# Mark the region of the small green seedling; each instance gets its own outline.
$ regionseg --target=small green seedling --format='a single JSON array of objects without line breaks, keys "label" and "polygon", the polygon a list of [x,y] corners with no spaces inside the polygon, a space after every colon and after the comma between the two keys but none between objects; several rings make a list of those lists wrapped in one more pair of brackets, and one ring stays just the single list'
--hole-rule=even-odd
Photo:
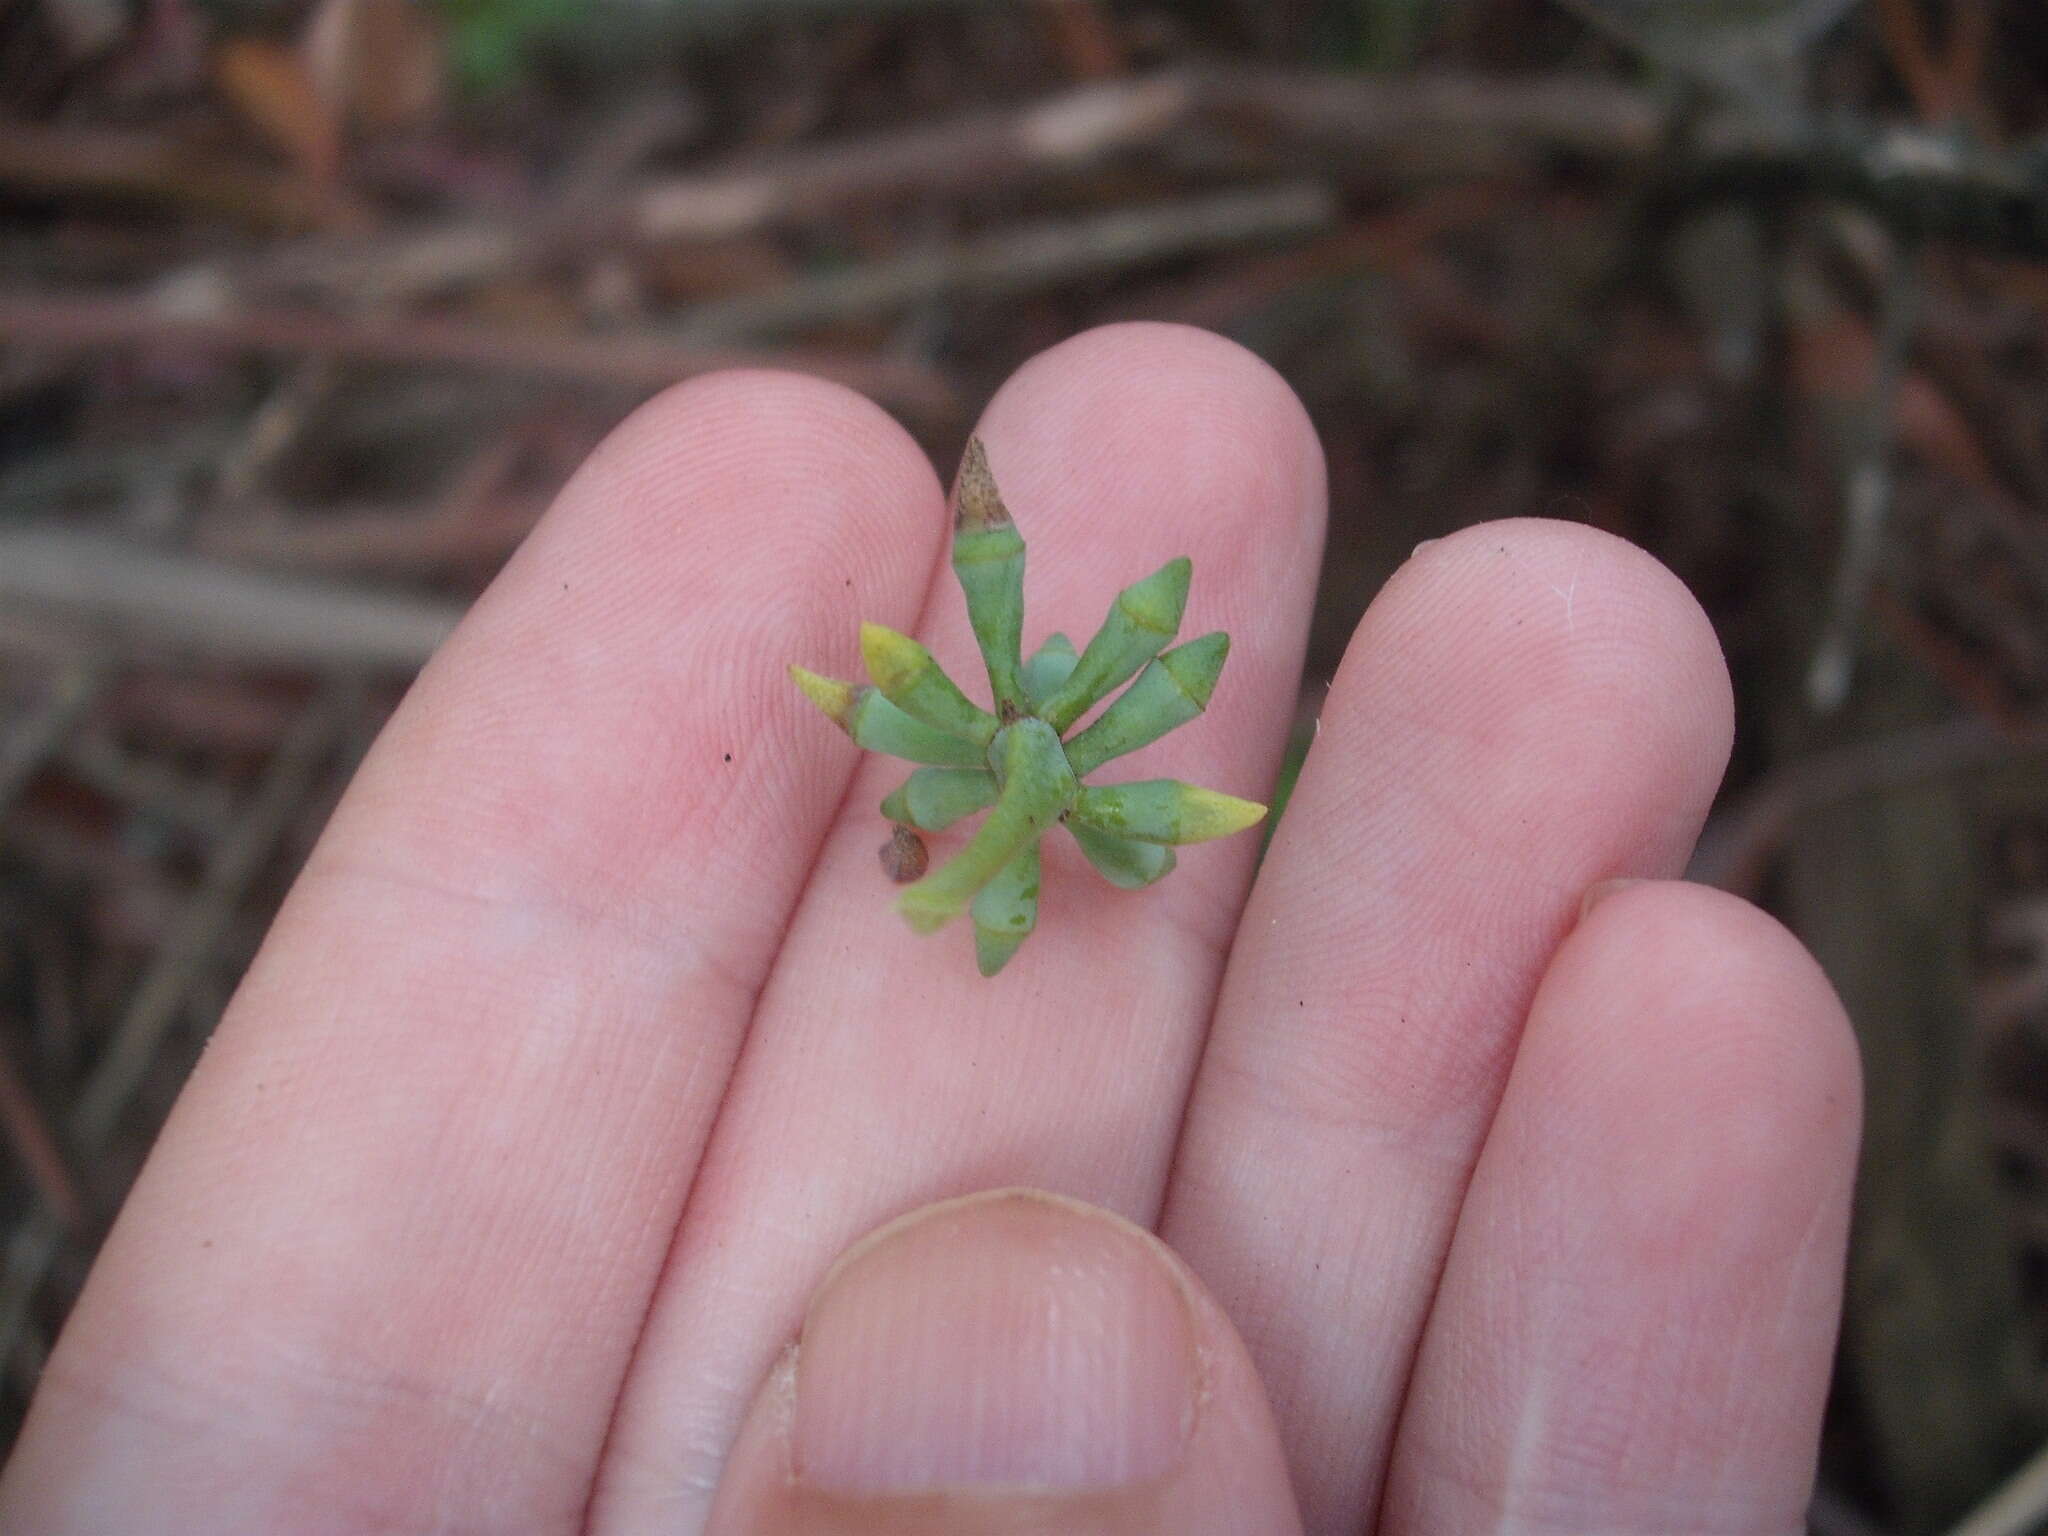
[{"label": "small green seedling", "polygon": [[[897,906],[914,931],[929,933],[969,911],[982,975],[995,976],[1035,927],[1040,883],[1040,838],[1063,823],[1094,867],[1114,885],[1131,890],[1151,885],[1174,868],[1174,847],[1246,830],[1266,814],[1265,806],[1171,779],[1092,787],[1081,782],[1098,767],[1161,737],[1204,711],[1228,653],[1229,637],[1216,631],[1167,650],[1181,623],[1192,571],[1184,556],[1118,594],[1100,630],[1078,654],[1066,635],[1054,634],[1026,660],[1021,653],[1025,545],[998,491],[980,441],[970,439],[954,491],[954,565],[991,684],[993,713],[968,699],[918,641],[877,624],[862,625],[861,650],[873,687],[843,683],[792,665],[790,674],[807,696],[860,746],[921,764],[880,806],[895,828],[882,860],[892,877],[908,881]],[[941,831],[985,808],[990,814],[959,854],[927,873],[919,831]],[[1066,738],[1081,716],[1135,674],[1137,680],[1085,728]]]}]

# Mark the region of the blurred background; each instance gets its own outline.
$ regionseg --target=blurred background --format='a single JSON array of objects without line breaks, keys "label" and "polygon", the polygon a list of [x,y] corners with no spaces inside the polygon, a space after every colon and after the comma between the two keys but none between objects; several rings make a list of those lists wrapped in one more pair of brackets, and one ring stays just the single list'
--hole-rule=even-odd
[{"label": "blurred background", "polygon": [[10,1436],[98,1240],[321,821],[409,677],[598,438],[660,385],[729,362],[763,360],[840,378],[896,411],[949,473],[980,401],[1030,354],[1094,323],[1152,317],[1216,328],[1271,360],[1309,404],[1329,453],[1333,512],[1294,763],[1350,628],[1415,542],[1485,518],[1531,513],[1591,522],[1648,546],[1701,595],[1733,664],[1741,716],[1735,763],[1694,874],[1769,905],[1821,954],[1862,1032],[1871,1105],[1849,1300],[1813,1529],[1820,1533],[2027,1532],[2048,1517],[2048,1211],[2048,27],[2039,0],[608,0],[0,0],[0,1445]]}]

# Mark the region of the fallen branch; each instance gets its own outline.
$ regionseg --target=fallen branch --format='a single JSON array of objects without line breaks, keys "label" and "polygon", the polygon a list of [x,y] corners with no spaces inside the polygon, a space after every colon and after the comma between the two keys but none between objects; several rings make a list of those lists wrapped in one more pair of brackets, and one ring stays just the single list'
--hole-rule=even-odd
[{"label": "fallen branch", "polygon": [[[301,714],[235,818],[235,829],[214,848],[198,888],[160,944],[86,1082],[68,1121],[71,1138],[82,1157],[100,1154],[154,1060],[167,1031],[187,1004],[214,950],[255,879],[269,863],[320,768],[343,738],[356,701],[356,691],[348,683],[330,682]],[[11,1358],[20,1342],[34,1296],[63,1245],[64,1232],[48,1208],[38,1210],[14,1229],[0,1267],[0,1360]]]},{"label": "fallen branch", "polygon": [[434,365],[533,375],[636,390],[653,390],[686,378],[726,368],[770,366],[816,374],[922,415],[946,416],[956,405],[951,387],[932,369],[906,361],[827,353],[688,346],[644,334],[536,334],[414,315],[348,317],[307,310],[263,309],[192,313],[138,295],[80,296],[0,291],[0,339],[65,349],[158,345],[414,365]]},{"label": "fallen branch", "polygon": [[58,196],[88,196],[222,215],[261,227],[367,226],[373,222],[366,208],[343,194],[294,175],[182,145],[162,132],[51,126],[10,120],[0,125],[0,185]]},{"label": "fallen branch", "polygon": [[1007,229],[966,244],[911,254],[758,295],[702,307],[692,312],[683,334],[705,344],[769,336],[830,322],[878,314],[946,295],[1000,296],[1057,286],[1087,276],[1114,272],[1206,251],[1320,233],[1334,221],[1337,203],[1328,189],[1311,183],[1227,192],[1094,216]]},{"label": "fallen branch", "polygon": [[1940,778],[2010,760],[2048,754],[2048,720],[2029,722],[2011,733],[1981,718],[1969,716],[1831,748],[1774,770],[1708,825],[1687,873],[1689,879],[1754,898],[1759,894],[1769,863],[1795,828],[1819,810],[1856,796]]},{"label": "fallen branch", "polygon": [[[572,232],[476,218],[444,223],[370,240],[307,239],[245,265],[234,276],[239,287],[374,291],[393,296],[457,288],[527,265],[543,252],[632,238],[658,242],[727,238],[912,193],[925,197],[1026,181],[1157,148],[1176,131],[1198,123],[1322,156],[1329,171],[1363,163],[1382,169],[1488,174],[1524,166],[1533,155],[1562,152],[1599,160],[1642,158],[1656,150],[1665,113],[1651,96],[1591,75],[1523,81],[1452,73],[1389,80],[1301,71],[1218,71],[1170,74],[1079,87],[1014,108],[973,112],[936,124],[794,147],[700,174],[652,179],[623,198],[624,213],[608,218],[594,211]],[[1327,164],[1329,152],[1372,158]]]},{"label": "fallen branch", "polygon": [[1605,78],[1587,75],[1516,79],[1461,73],[1417,74],[1399,78],[1277,70],[1220,71],[1204,78],[1200,95],[1204,114],[1295,143],[1377,154],[1409,149],[1435,163],[1455,162],[1469,172],[1496,171],[1535,152],[1563,152],[1602,160],[1643,158],[1658,149],[1667,114],[1653,97]]},{"label": "fallen branch", "polygon": [[298,665],[334,664],[408,671],[419,667],[453,628],[462,610],[456,605],[393,592],[241,569],[204,558],[152,549],[124,539],[58,527],[0,525],[0,607],[51,610],[59,620],[81,622],[119,644],[159,652],[168,649],[255,663]]},{"label": "fallen branch", "polygon": [[671,178],[647,186],[633,199],[630,223],[635,233],[651,240],[714,238],[836,210],[851,202],[912,190],[922,194],[979,187],[1027,172],[1087,165],[1113,153],[1153,143],[1185,120],[1197,101],[1194,84],[1183,76],[1158,76],[1079,88],[1013,110],[976,113],[937,124],[794,150],[708,175]]},{"label": "fallen branch", "polygon": [[[0,740],[0,816],[51,754],[60,748],[74,727],[99,696],[107,680],[106,669],[96,657],[72,661],[56,681],[50,697],[38,709],[14,723]],[[0,585],[6,580],[4,569],[0,570]]]}]

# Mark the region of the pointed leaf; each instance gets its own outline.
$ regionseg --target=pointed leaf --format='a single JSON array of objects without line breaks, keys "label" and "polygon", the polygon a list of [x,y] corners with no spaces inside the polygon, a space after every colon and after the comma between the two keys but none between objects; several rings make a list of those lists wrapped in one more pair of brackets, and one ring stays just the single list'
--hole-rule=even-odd
[{"label": "pointed leaf", "polygon": [[941,732],[901,712],[873,687],[842,682],[793,665],[788,669],[792,678],[812,702],[863,747],[916,762],[955,767],[985,768],[986,750],[972,742]]},{"label": "pointed leaf", "polygon": [[1040,855],[1038,842],[1033,842],[1011,860],[974,898],[971,909],[976,941],[978,969],[985,978],[997,974],[1035,928],[1040,884]]},{"label": "pointed leaf", "polygon": [[1028,704],[1020,675],[1025,545],[997,490],[980,440],[970,438],[956,484],[952,565],[965,597],[970,621],[985,662],[998,712],[1024,714]]},{"label": "pointed leaf", "polygon": [[1063,633],[1056,632],[1047,639],[1024,665],[1023,678],[1027,696],[1034,709],[1041,705],[1071,674],[1078,660],[1078,655],[1071,640]]},{"label": "pointed leaf", "polygon": [[1073,820],[1122,837],[1153,843],[1184,845],[1223,837],[1252,826],[1266,814],[1266,806],[1175,780],[1163,779],[1109,786],[1080,788],[1071,815]]},{"label": "pointed leaf", "polygon": [[986,769],[928,767],[917,770],[881,803],[881,813],[893,821],[929,831],[943,831],[958,821],[993,804],[998,796],[994,774]]},{"label": "pointed leaf", "polygon": [[984,746],[992,741],[1001,722],[968,700],[921,643],[879,624],[863,623],[861,631],[862,657],[876,686],[889,701],[905,713],[938,730]]},{"label": "pointed leaf", "polygon": [[1183,556],[1118,594],[1097,634],[1089,642],[1070,677],[1041,708],[1040,715],[1062,733],[1095,703],[1134,674],[1174,637],[1184,611],[1191,574],[1191,562]]},{"label": "pointed leaf", "polygon": [[1110,883],[1122,889],[1141,889],[1157,881],[1173,870],[1177,861],[1173,848],[1116,836],[1071,818],[1064,824],[1088,860]]},{"label": "pointed leaf", "polygon": [[1219,630],[1165,652],[1149,663],[1136,681],[1087,728],[1067,744],[1068,758],[1077,776],[1084,777],[1105,762],[1149,744],[1204,711],[1228,653],[1230,638]]}]

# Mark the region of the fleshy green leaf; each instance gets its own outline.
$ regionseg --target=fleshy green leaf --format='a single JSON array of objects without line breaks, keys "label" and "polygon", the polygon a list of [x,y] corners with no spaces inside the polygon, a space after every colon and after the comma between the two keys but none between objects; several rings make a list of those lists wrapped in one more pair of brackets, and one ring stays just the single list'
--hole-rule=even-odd
[{"label": "fleshy green leaf", "polygon": [[1182,556],[1117,595],[1100,629],[1087,645],[1070,677],[1038,711],[1062,735],[1086,710],[1134,674],[1175,636],[1184,611],[1191,574],[1191,562]]},{"label": "fleshy green leaf", "polygon": [[1016,856],[974,897],[971,907],[979,972],[987,978],[998,973],[1035,928],[1041,876],[1039,845],[1035,840]]},{"label": "fleshy green leaf", "polygon": [[921,763],[955,767],[986,767],[986,749],[969,741],[935,729],[901,712],[874,687],[844,683],[793,665],[788,671],[801,690],[861,747]]},{"label": "fleshy green leaf", "polygon": [[1027,694],[1035,711],[1071,674],[1078,660],[1078,655],[1070,639],[1063,633],[1055,633],[1049,637],[1024,665],[1023,678]]},{"label": "fleshy green leaf", "polygon": [[879,809],[892,821],[930,831],[943,831],[960,820],[993,804],[998,796],[994,773],[986,769],[927,767],[913,772],[902,786],[885,798]]},{"label": "fleshy green leaf", "polygon": [[1101,787],[1081,786],[1071,813],[1072,820],[1115,835],[1152,843],[1183,845],[1220,838],[1254,825],[1266,814],[1265,806],[1169,778]]},{"label": "fleshy green leaf", "polygon": [[1148,663],[1135,682],[1086,729],[1066,744],[1069,761],[1078,777],[1084,777],[1105,762],[1149,744],[1200,714],[1206,707],[1228,653],[1230,638],[1219,630],[1165,652]]},{"label": "fleshy green leaf", "polygon": [[996,488],[979,438],[969,440],[955,487],[952,565],[964,593],[970,622],[983,656],[998,710],[1013,716],[1027,712],[1028,701],[1020,673],[1025,545]]},{"label": "fleshy green leaf", "polygon": [[1066,823],[1067,829],[1091,864],[1112,884],[1122,889],[1141,889],[1157,881],[1173,870],[1177,861],[1173,848],[1116,836],[1070,818]]},{"label": "fleshy green leaf", "polygon": [[922,644],[880,624],[864,623],[861,629],[862,656],[874,683],[885,697],[905,713],[942,732],[986,747],[1000,726],[996,718],[969,701]]}]

